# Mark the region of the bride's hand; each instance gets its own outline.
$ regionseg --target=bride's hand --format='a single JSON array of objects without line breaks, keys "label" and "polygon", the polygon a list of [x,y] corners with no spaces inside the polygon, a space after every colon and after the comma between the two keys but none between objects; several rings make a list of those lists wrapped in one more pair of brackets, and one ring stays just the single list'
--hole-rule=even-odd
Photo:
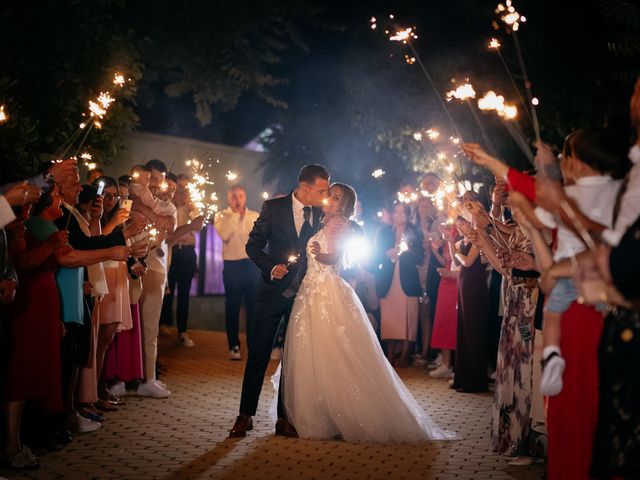
[{"label": "bride's hand", "polygon": [[318,242],[317,241],[313,241],[310,247],[310,252],[315,256],[316,256],[321,253],[321,248]]}]

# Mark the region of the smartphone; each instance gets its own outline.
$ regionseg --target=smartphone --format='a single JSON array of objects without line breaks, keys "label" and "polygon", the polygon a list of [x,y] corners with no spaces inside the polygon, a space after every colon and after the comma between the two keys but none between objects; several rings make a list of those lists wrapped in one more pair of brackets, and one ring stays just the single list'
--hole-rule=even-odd
[{"label": "smartphone", "polygon": [[97,195],[102,195],[104,190],[105,184],[105,182],[104,181],[100,181],[98,184]]},{"label": "smartphone", "polygon": [[121,208],[126,209],[129,213],[131,210],[133,201],[129,199],[125,199],[121,201]]}]

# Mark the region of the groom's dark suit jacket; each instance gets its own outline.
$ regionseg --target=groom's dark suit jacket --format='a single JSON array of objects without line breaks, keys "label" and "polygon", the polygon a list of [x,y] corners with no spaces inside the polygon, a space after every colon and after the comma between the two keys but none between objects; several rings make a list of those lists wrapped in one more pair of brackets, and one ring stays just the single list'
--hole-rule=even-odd
[{"label": "groom's dark suit jacket", "polygon": [[[264,201],[259,217],[255,222],[246,245],[246,251],[251,260],[258,266],[262,273],[262,279],[258,301],[266,301],[282,294],[291,284],[304,262],[299,261],[289,266],[289,273],[281,280],[271,280],[271,271],[278,264],[287,264],[290,256],[303,253],[306,246],[300,244],[295,226],[292,208],[292,193],[287,196]],[[312,226],[315,233],[318,229],[320,224],[321,209],[313,207],[312,212]]]}]

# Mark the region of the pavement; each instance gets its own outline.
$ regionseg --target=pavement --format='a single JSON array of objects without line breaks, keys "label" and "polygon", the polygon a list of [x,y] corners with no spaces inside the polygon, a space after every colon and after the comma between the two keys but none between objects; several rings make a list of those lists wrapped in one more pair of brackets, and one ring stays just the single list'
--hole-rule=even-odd
[{"label": "pavement", "polygon": [[12,479],[61,479],[70,480],[111,479],[307,479],[475,479],[530,480],[544,478],[544,465],[539,463],[528,467],[509,467],[506,459],[489,452],[491,394],[464,394],[448,389],[447,381],[430,379],[424,366],[398,369],[400,375],[419,402],[440,426],[457,432],[460,439],[449,442],[422,442],[415,444],[387,445],[348,444],[343,441],[313,441],[275,437],[273,418],[275,393],[268,380],[278,366],[273,360],[270,364],[253,430],[244,439],[228,439],[227,435],[237,414],[244,362],[229,362],[225,334],[220,332],[193,331],[189,333],[196,345],[192,348],[179,347],[174,336],[160,337],[160,358],[167,371],[162,377],[173,394],[169,399],[153,399],[127,395],[125,405],[117,412],[107,414],[102,428],[96,432],[77,435],[74,442],[61,451],[40,456],[41,469],[21,473],[0,468],[0,476]]}]

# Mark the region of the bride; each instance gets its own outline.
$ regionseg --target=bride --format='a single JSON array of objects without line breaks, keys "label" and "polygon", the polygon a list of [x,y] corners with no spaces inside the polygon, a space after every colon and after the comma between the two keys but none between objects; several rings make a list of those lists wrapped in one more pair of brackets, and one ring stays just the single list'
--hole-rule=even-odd
[{"label": "bride", "polygon": [[349,185],[334,183],[329,190],[328,198],[323,206],[324,226],[307,244],[308,269],[294,303],[287,330],[283,362],[286,366],[282,383],[284,404],[288,419],[295,427],[301,438],[326,439],[341,437],[350,442],[411,442],[426,439],[454,439],[454,433],[441,430],[422,409],[386,359],[361,303],[352,289],[339,275],[339,265],[342,254],[341,247],[350,229],[348,219],[353,212],[357,194]]}]

